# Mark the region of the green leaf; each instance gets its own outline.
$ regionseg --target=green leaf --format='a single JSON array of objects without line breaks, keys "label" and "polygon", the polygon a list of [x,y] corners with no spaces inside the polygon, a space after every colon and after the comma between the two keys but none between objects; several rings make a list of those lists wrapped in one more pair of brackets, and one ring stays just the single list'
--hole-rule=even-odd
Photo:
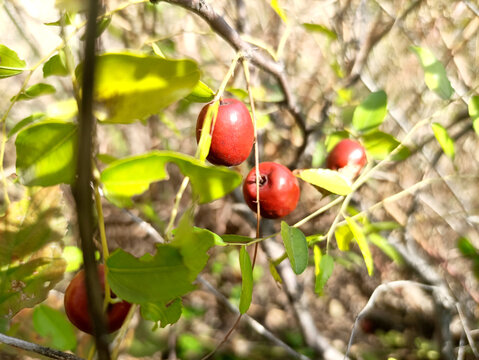
[{"label": "green leaf", "polygon": [[65,246],[62,256],[65,260],[67,264],[66,270],[64,271],[69,272],[74,272],[80,269],[80,268],[83,263],[83,254],[81,250],[76,246]]},{"label": "green leaf", "polygon": [[437,123],[432,123],[432,128],[435,136],[442,149],[447,156],[452,160],[454,160],[455,154],[454,140],[448,135],[447,131],[441,124]]},{"label": "green leaf", "polygon": [[468,106],[469,115],[471,118],[475,132],[479,135],[479,96],[472,96],[470,99]]},{"label": "green leaf", "polygon": [[375,131],[364,135],[363,134],[362,141],[368,154],[374,159],[379,160],[383,160],[396,148],[400,145],[402,146],[397,153],[392,157],[392,160],[399,161],[406,159],[410,154],[410,150],[391,135],[383,132]]},{"label": "green leaf", "polygon": [[59,311],[42,304],[33,309],[33,323],[36,333],[49,340],[48,346],[63,351],[70,350],[74,350],[77,344],[75,332],[74,328],[65,315]]},{"label": "green leaf", "polygon": [[[96,37],[98,37],[104,32],[111,22],[112,20],[112,16],[110,15],[108,15],[103,17],[99,20],[97,20],[96,25]],[[83,42],[86,38],[86,31],[80,38]]]},{"label": "green leaf", "polygon": [[8,48],[7,46],[0,44],[0,79],[9,77],[17,75],[22,73],[25,69],[26,64],[25,61],[21,60],[16,53],[16,52]]},{"label": "green leaf", "polygon": [[60,50],[59,53],[53,56],[44,64],[43,69],[43,76],[44,78],[55,75],[60,76],[67,76],[69,73],[67,66],[65,52]]},{"label": "green leaf", "polygon": [[253,241],[254,239],[250,237],[238,235],[230,234],[223,234],[225,235],[221,235],[221,237],[224,243],[222,244],[228,243],[232,243],[247,244]]},{"label": "green leaf", "polygon": [[275,264],[271,261],[269,261],[269,269],[271,274],[273,278],[277,283],[282,284],[282,279],[277,270]]},{"label": "green leaf", "polygon": [[319,168],[317,169],[307,169],[297,170],[294,172],[296,176],[305,181],[315,186],[317,186],[330,192],[340,195],[345,195],[350,194],[352,190],[351,183],[346,177],[337,171],[326,169]]},{"label": "green leaf", "polygon": [[402,257],[392,245],[391,246],[387,240],[387,239],[376,233],[372,233],[368,235],[368,239],[372,244],[376,246],[383,251],[383,253],[387,255],[389,258],[395,262],[400,265],[404,264],[404,261]]},{"label": "green leaf", "polygon": [[335,237],[338,247],[339,251],[348,251],[350,247],[350,243],[351,243],[353,239],[353,235],[348,226],[346,225],[342,225],[344,226],[338,226],[335,230]]},{"label": "green leaf", "polygon": [[242,277],[241,295],[240,297],[239,310],[241,314],[246,313],[250,306],[252,300],[253,282],[253,277],[252,266],[250,258],[245,246],[241,246],[240,253],[240,266]]},{"label": "green leaf", "polygon": [[177,322],[181,316],[183,308],[181,298],[177,298],[172,301],[167,303],[160,302],[156,303],[147,303],[141,305],[141,315],[144,319],[155,322],[159,322],[161,328],[163,328],[170,324],[173,324]]},{"label": "green leaf", "polygon": [[324,287],[328,280],[332,274],[334,267],[334,259],[328,254],[322,255],[319,247],[315,245],[314,250],[315,274],[316,278],[315,285],[315,291],[318,295],[322,295]]},{"label": "green leaf", "polygon": [[346,131],[339,131],[331,133],[327,136],[325,141],[326,151],[328,154],[341,140],[349,138],[349,133]]},{"label": "green leaf", "polygon": [[[23,92],[19,94],[19,95],[16,100],[17,101],[26,100],[30,100],[32,99],[43,95],[52,94],[56,92],[56,88],[51,85],[43,83],[39,83],[30,87]],[[15,98],[15,96],[11,98],[12,102]]]},{"label": "green leaf", "polygon": [[202,126],[201,130],[201,134],[200,138],[198,142],[199,155],[199,159],[203,162],[205,161],[209,153],[210,148],[212,140],[211,131],[212,125],[216,118],[218,113],[220,102],[216,101],[208,106]]},{"label": "green leaf", "polygon": [[365,236],[363,231],[357,223],[351,218],[346,216],[345,219],[351,232],[359,247],[364,259],[369,275],[372,276],[374,267],[372,256]]},{"label": "green leaf", "polygon": [[185,99],[192,102],[205,103],[209,102],[213,100],[215,94],[214,91],[203,82],[199,81],[192,91]]},{"label": "green leaf", "polygon": [[242,181],[241,175],[225,167],[209,166],[194,158],[183,154],[166,151],[152,151],[152,152],[119,160],[112,163],[102,172],[101,179],[106,195],[115,203],[128,203],[130,196],[138,195],[147,190],[150,184],[168,177],[165,167],[168,162],[172,162],[176,164],[184,175],[190,177],[194,194],[199,197],[199,203],[206,203],[222,197],[235,189]]},{"label": "green leaf", "polygon": [[432,52],[428,49],[416,46],[412,46],[411,49],[415,52],[418,57],[425,74],[425,82],[428,88],[433,91],[437,93],[442,99],[446,100],[450,98],[454,92],[449,80],[448,79],[446,71],[444,67],[436,58]]},{"label": "green leaf", "polygon": [[295,273],[299,275],[306,269],[308,262],[308,247],[306,238],[304,234],[299,229],[289,226],[286,222],[282,221],[281,224],[281,234],[287,255],[290,261],[292,268]]},{"label": "green leaf", "polygon": [[367,132],[377,128],[382,124],[387,113],[387,96],[385,92],[381,90],[381,91],[371,93],[355,110],[353,116],[353,121],[352,123],[355,129],[361,132]]},{"label": "green leaf", "polygon": [[337,33],[323,25],[311,23],[302,23],[303,27],[308,31],[313,32],[318,32],[324,35],[325,35],[332,40],[336,40],[337,38]]},{"label": "green leaf", "polygon": [[15,144],[17,153],[16,166],[18,174],[22,183],[28,186],[49,186],[64,183],[72,183],[75,175],[75,155],[77,139],[77,128],[76,124],[52,120],[31,125],[18,133]]},{"label": "green leaf", "polygon": [[461,237],[458,241],[457,246],[461,253],[466,257],[472,259],[479,259],[479,252],[474,246],[467,238],[463,237]]},{"label": "green leaf", "polygon": [[9,132],[7,136],[9,138],[16,134],[19,131],[23,128],[39,120],[41,120],[45,119],[46,115],[43,113],[35,113],[18,122]]},{"label": "green leaf", "polygon": [[137,258],[121,249],[115,250],[106,261],[108,269],[107,275],[109,283],[113,292],[122,299],[132,303],[136,303],[140,304],[161,302],[166,303],[195,289],[190,280],[190,270],[183,260],[180,250],[171,245],[161,244],[157,244],[157,253],[153,256],[148,254],[140,258]]},{"label": "green leaf", "polygon": [[386,231],[391,231],[397,229],[401,227],[397,222],[391,221],[385,221],[383,222],[378,222],[367,224],[364,227],[364,231],[367,235],[368,234],[375,232]]},{"label": "green leaf", "polygon": [[279,2],[278,0],[271,0],[270,3],[270,5],[273,9],[286,25],[288,22],[288,20],[286,14],[282,8],[280,7]]},{"label": "green leaf", "polygon": [[208,260],[209,256],[206,252],[214,245],[215,239],[217,235],[205,229],[194,228],[192,224],[193,218],[192,210],[188,210],[182,217],[175,233],[174,239],[171,243],[171,245],[179,250],[183,258],[183,261],[190,271],[189,278],[191,282],[195,280],[197,276],[204,268]]},{"label": "green leaf", "polygon": [[[141,120],[151,115],[156,114],[166,107],[190,94],[198,83],[200,74],[197,64],[190,60],[174,60],[161,58],[157,56],[127,53],[109,53],[97,56],[96,70],[95,97],[101,108],[100,121],[112,123],[131,123],[137,120]],[[77,67],[77,76],[81,79],[82,66]]]}]

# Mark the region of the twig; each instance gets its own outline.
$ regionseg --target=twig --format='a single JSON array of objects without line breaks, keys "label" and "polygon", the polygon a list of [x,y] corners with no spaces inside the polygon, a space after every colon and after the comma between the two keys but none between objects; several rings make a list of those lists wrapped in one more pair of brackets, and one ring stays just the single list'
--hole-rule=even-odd
[{"label": "twig", "polygon": [[75,355],[63,352],[46,347],[42,346],[12,337],[0,333],[0,342],[7,345],[20,349],[36,353],[47,357],[52,359],[63,360],[83,360],[83,359]]},{"label": "twig", "polygon": [[77,179],[73,188],[77,211],[77,216],[85,269],[85,278],[87,290],[88,308],[92,324],[99,360],[110,360],[109,344],[103,307],[103,301],[102,294],[95,257],[95,248],[93,240],[94,223],[93,218],[93,204],[91,184],[93,180],[92,167],[93,141],[92,141],[94,125],[93,110],[93,99],[96,41],[96,23],[99,7],[98,0],[90,0],[89,4],[86,31],[84,62],[84,71],[82,81],[82,97],[79,106],[78,145],[77,166],[76,171]]},{"label": "twig", "polygon": [[464,315],[461,305],[458,303],[456,303],[456,307],[466,336],[473,353],[476,358],[479,358],[479,353],[474,341],[474,340],[471,334],[471,331],[467,323],[467,319]]}]

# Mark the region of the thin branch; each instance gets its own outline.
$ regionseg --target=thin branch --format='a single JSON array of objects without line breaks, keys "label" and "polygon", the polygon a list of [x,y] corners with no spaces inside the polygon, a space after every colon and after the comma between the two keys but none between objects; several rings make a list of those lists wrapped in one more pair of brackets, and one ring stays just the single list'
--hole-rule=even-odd
[{"label": "thin branch", "polygon": [[12,337],[0,333],[0,342],[7,345],[20,349],[36,353],[41,355],[52,359],[63,360],[83,360],[83,359],[72,354],[67,353],[42,346]]}]

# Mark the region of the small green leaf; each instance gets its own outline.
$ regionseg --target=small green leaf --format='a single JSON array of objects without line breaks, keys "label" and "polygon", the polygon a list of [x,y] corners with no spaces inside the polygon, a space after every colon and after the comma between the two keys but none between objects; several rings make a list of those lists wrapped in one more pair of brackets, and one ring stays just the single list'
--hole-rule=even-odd
[{"label": "small green leaf", "polygon": [[334,267],[334,259],[328,254],[322,255],[319,247],[315,245],[314,250],[315,274],[316,278],[315,285],[315,291],[318,295],[322,295],[324,287],[328,280],[332,274]]},{"label": "small green leaf", "polygon": [[77,135],[77,128],[76,124],[51,120],[35,124],[24,129],[18,133],[15,143],[17,154],[16,164],[17,172],[23,184],[29,186],[49,186],[64,183],[72,184],[75,173],[75,165],[74,156],[76,149]]},{"label": "small green leaf", "polygon": [[470,99],[468,106],[469,115],[471,118],[475,132],[479,135],[479,96],[472,96]]},{"label": "small green leaf", "polygon": [[313,32],[318,32],[324,35],[325,35],[332,40],[336,40],[337,38],[337,33],[323,25],[311,23],[302,23],[303,27],[308,31]]},{"label": "small green leaf", "polygon": [[66,61],[65,52],[60,50],[59,53],[53,56],[44,64],[43,69],[43,74],[44,78],[55,75],[60,76],[66,76],[69,74]]},{"label": "small green leaf", "polygon": [[[100,121],[112,123],[131,123],[137,120],[141,120],[151,115],[156,114],[166,107],[190,94],[198,83],[200,74],[198,66],[194,61],[165,59],[154,55],[149,55],[126,53],[107,53],[97,57],[96,70],[95,97],[101,108],[99,113]],[[83,65],[76,69],[77,75],[81,79]]]},{"label": "small green leaf", "polygon": [[443,65],[439,62],[431,51],[425,48],[414,46],[410,48],[415,52],[419,59],[425,74],[425,82],[428,88],[433,91],[437,93],[442,99],[446,100],[450,98],[454,92],[454,90],[451,85],[448,79],[446,71]]},{"label": "small green leaf", "polygon": [[346,216],[345,219],[351,232],[359,247],[364,259],[369,275],[372,276],[374,267],[372,256],[365,236],[363,231],[357,223],[351,218]]},{"label": "small green leaf", "polygon": [[35,113],[18,122],[9,132],[7,136],[9,138],[16,134],[18,132],[25,127],[37,121],[45,119],[46,115],[43,113]]},{"label": "small green leaf", "polygon": [[299,170],[295,171],[295,175],[304,181],[333,193],[340,195],[346,195],[351,193],[352,189],[350,181],[347,178],[337,171],[326,169],[318,168],[320,169],[307,169]]},{"label": "small green leaf", "polygon": [[342,225],[344,226],[338,226],[335,230],[335,236],[339,251],[348,251],[350,247],[350,244],[353,239],[353,235],[347,225]]},{"label": "small green leaf", "polygon": [[441,124],[437,123],[432,123],[432,128],[435,136],[438,142],[446,155],[452,160],[454,160],[455,154],[454,140],[448,135],[447,131]]},{"label": "small green leaf", "polygon": [[289,23],[288,22],[288,20],[286,14],[279,4],[279,0],[271,0],[270,3],[270,5],[273,9],[275,11],[285,24]]},{"label": "small green leaf", "polygon": [[479,259],[479,252],[474,246],[467,238],[463,237],[461,237],[458,241],[457,246],[461,253],[466,257],[472,259]]},{"label": "small green leaf", "polygon": [[327,136],[325,141],[326,151],[327,152],[329,153],[341,140],[350,138],[349,137],[349,133],[346,131],[339,131],[331,133]]},{"label": "small green leaf", "polygon": [[213,100],[215,94],[214,91],[203,82],[199,81],[192,91],[185,99],[192,102],[205,103],[209,102]]},{"label": "small green leaf", "polygon": [[[44,95],[56,93],[56,88],[51,85],[43,83],[39,83],[30,87],[20,94],[19,95],[15,101],[28,100]],[[11,98],[12,102],[15,98],[15,96]]]},{"label": "small green leaf", "polygon": [[251,242],[255,239],[253,239],[250,237],[238,235],[230,234],[224,234],[226,235],[221,235],[221,237],[224,243],[222,244],[229,243],[233,243],[246,244]]},{"label": "small green leaf", "polygon": [[114,293],[122,299],[132,303],[154,303],[161,302],[166,303],[195,289],[190,280],[190,270],[183,261],[180,250],[170,245],[160,244],[157,247],[157,251],[154,256],[147,254],[141,258],[137,258],[121,249],[118,249],[112,253],[106,262],[108,269],[108,281]]},{"label": "small green leaf", "polygon": [[9,77],[17,75],[22,73],[25,69],[26,64],[25,61],[21,60],[16,53],[16,52],[8,48],[7,46],[0,44],[0,79]]},{"label": "small green leaf", "polygon": [[80,268],[83,263],[83,254],[81,250],[76,246],[65,246],[62,256],[65,260],[67,264],[66,270],[64,271],[69,272],[74,272],[80,269]]},{"label": "small green leaf", "polygon": [[273,277],[273,278],[277,283],[282,284],[282,279],[277,270],[275,264],[271,261],[269,261],[269,268],[270,272]]},{"label": "small green leaf", "polygon": [[381,91],[371,93],[355,110],[353,116],[353,125],[355,129],[361,132],[367,132],[377,128],[382,124],[387,113],[387,96],[385,92],[381,90]]},{"label": "small green leaf", "polygon": [[406,159],[410,154],[410,150],[391,135],[383,132],[375,131],[370,133],[366,134],[362,137],[362,141],[368,154],[374,159],[379,160],[383,160],[395,149],[400,145],[402,146],[397,153],[392,157],[392,160],[399,161]]},{"label": "small green leaf", "polygon": [[249,254],[246,249],[246,246],[241,246],[240,253],[240,267],[242,276],[242,280],[241,293],[239,307],[240,313],[242,314],[246,313],[250,306],[252,300],[253,282],[253,277],[252,266]]},{"label": "small green leaf", "polygon": [[282,221],[281,224],[281,234],[287,255],[290,261],[292,268],[295,273],[299,275],[306,269],[308,262],[308,247],[306,238],[304,234],[299,229],[289,226],[286,222]]},{"label": "small green leaf", "polygon": [[212,140],[211,131],[212,126],[217,116],[219,108],[220,102],[216,101],[213,103],[208,105],[208,106],[202,126],[200,134],[200,138],[198,142],[199,155],[199,159],[203,162],[205,161],[209,153],[210,148]]},{"label": "small green leaf", "polygon": [[380,235],[376,233],[372,233],[368,235],[368,239],[372,244],[376,246],[383,251],[383,253],[387,255],[389,258],[395,262],[400,265],[404,264],[404,261],[401,255],[397,251],[385,238]]},{"label": "small green leaf", "polygon": [[241,175],[234,171],[224,167],[206,165],[199,160],[184,154],[167,151],[152,151],[152,152],[119,160],[112,163],[102,172],[101,179],[106,195],[114,202],[127,203],[131,196],[138,195],[146,191],[151,183],[162,180],[168,177],[165,167],[168,162],[176,163],[184,175],[190,177],[193,191],[198,198],[200,203],[206,203],[222,197],[235,189],[242,181]]},{"label": "small green leaf", "polygon": [[[97,20],[96,25],[96,37],[98,37],[104,32],[111,22],[112,20],[112,16],[110,15],[108,15],[103,17],[99,20]],[[80,38],[83,42],[86,38],[86,31]]]},{"label": "small green leaf", "polygon": [[49,340],[48,346],[62,351],[69,350],[74,350],[77,344],[75,330],[73,326],[66,317],[64,313],[44,305],[38,305],[33,312],[33,323],[35,331],[41,336]]},{"label": "small green leaf", "polygon": [[160,327],[163,328],[170,324],[173,324],[177,322],[181,316],[183,308],[181,298],[177,298],[172,301],[167,303],[157,302],[159,303],[147,303],[141,305],[141,316],[146,320],[160,323]]}]

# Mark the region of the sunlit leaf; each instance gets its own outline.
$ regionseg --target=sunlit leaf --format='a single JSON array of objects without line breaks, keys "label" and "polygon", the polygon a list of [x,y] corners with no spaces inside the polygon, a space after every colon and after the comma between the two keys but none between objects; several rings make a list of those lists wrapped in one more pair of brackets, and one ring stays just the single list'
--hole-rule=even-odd
[{"label": "sunlit leaf", "polygon": [[319,247],[315,245],[314,250],[315,274],[316,278],[315,285],[315,291],[318,295],[322,295],[324,287],[328,280],[332,274],[334,267],[334,259],[328,254],[322,255]]},{"label": "sunlit leaf", "polygon": [[67,264],[66,270],[64,271],[69,272],[74,272],[80,269],[80,268],[83,263],[83,254],[81,250],[81,249],[76,246],[65,246],[62,256],[65,260]]},{"label": "sunlit leaf", "polygon": [[360,227],[353,219],[349,217],[345,217],[346,222],[358,245],[363,256],[369,275],[372,276],[374,268],[374,264],[367,240],[362,229]]},{"label": "sunlit leaf", "polygon": [[471,118],[475,132],[479,135],[479,96],[472,96],[470,99],[468,106],[469,115]]},{"label": "sunlit leaf", "polygon": [[353,125],[356,130],[363,132],[367,132],[377,128],[382,124],[387,113],[387,96],[385,92],[381,90],[381,91],[371,93],[360,105],[356,107],[353,116]]},{"label": "sunlit leaf", "polygon": [[242,314],[246,313],[250,306],[252,300],[253,282],[253,276],[251,260],[245,246],[241,246],[240,253],[240,267],[242,276],[242,280],[241,293],[239,307],[240,313]]},{"label": "sunlit leaf", "polygon": [[286,222],[282,221],[281,224],[281,234],[287,255],[290,261],[293,270],[296,274],[300,274],[306,269],[308,262],[308,246],[305,235],[299,229],[289,226]]},{"label": "sunlit leaf", "polygon": [[46,77],[55,75],[60,76],[65,76],[69,74],[66,61],[65,52],[60,50],[59,53],[53,56],[44,64],[43,69],[43,75],[46,79]]},{"label": "sunlit leaf", "polygon": [[346,131],[338,131],[332,133],[327,136],[325,141],[326,151],[329,153],[341,140],[349,138],[349,133]]},{"label": "sunlit leaf", "polygon": [[17,75],[22,73],[25,69],[26,64],[25,61],[21,60],[16,53],[16,52],[8,48],[7,46],[0,44],[0,79],[9,77]]},{"label": "sunlit leaf", "polygon": [[212,101],[215,95],[214,91],[203,82],[199,81],[192,91],[185,99],[192,102],[206,103]]},{"label": "sunlit leaf", "polygon": [[[51,85],[43,83],[38,83],[26,89],[24,92],[20,93],[16,100],[17,101],[34,99],[35,98],[44,95],[52,94],[56,92],[56,88]],[[12,96],[11,101],[12,101],[16,98]]]},{"label": "sunlit leaf", "polygon": [[208,156],[211,145],[212,139],[211,133],[211,129],[216,118],[218,113],[220,102],[216,101],[213,103],[208,105],[204,120],[202,125],[200,138],[198,142],[199,155],[199,159],[204,162]]},{"label": "sunlit leaf", "polygon": [[[159,113],[162,109],[183,98],[192,92],[199,80],[200,73],[197,64],[190,60],[174,60],[161,58],[157,56],[127,53],[109,53],[97,56],[95,90],[95,98],[100,106],[100,112],[105,114],[99,121],[114,123],[129,123],[146,118],[147,116]],[[82,65],[77,70],[77,74],[81,79]]]},{"label": "sunlit leaf", "polygon": [[453,160],[455,156],[455,151],[454,140],[448,135],[447,131],[441,124],[437,123],[432,123],[432,128],[435,136],[442,149],[447,156],[451,159]]},{"label": "sunlit leaf", "polygon": [[353,235],[348,226],[346,225],[341,225],[343,226],[338,226],[335,230],[335,237],[338,247],[339,251],[348,251],[350,247],[350,243],[351,243],[353,239]]},{"label": "sunlit leaf", "polygon": [[[401,143],[391,135],[383,132],[375,131],[364,135],[363,134],[362,141],[369,156],[377,160],[384,160],[392,151],[398,147]],[[399,161],[406,159],[410,154],[410,150],[406,146],[402,145],[397,153],[392,157],[392,160]]]},{"label": "sunlit leaf", "polygon": [[24,129],[18,133],[15,143],[17,154],[16,164],[17,172],[22,183],[28,186],[49,186],[64,183],[72,183],[75,173],[75,165],[74,156],[76,149],[77,135],[77,128],[76,124],[52,120],[34,124]]},{"label": "sunlit leaf", "polygon": [[35,113],[18,122],[8,133],[7,137],[10,138],[23,128],[33,123],[38,121],[43,120],[47,117],[44,113]]},{"label": "sunlit leaf", "polygon": [[372,233],[368,235],[368,240],[377,247],[392,260],[398,264],[402,264],[405,262],[404,261],[402,257],[398,252],[385,238],[380,235],[376,233]]},{"label": "sunlit leaf", "polygon": [[287,24],[288,22],[288,20],[286,14],[279,4],[279,0],[271,0],[270,3],[270,4],[273,9],[278,15],[282,20],[283,22]]},{"label": "sunlit leaf", "polygon": [[415,52],[419,59],[425,74],[425,82],[428,88],[433,91],[437,93],[440,97],[446,100],[450,98],[454,92],[454,90],[451,85],[444,67],[436,58],[434,54],[428,49],[416,46],[412,46],[411,49]]},{"label": "sunlit leaf", "polygon": [[183,306],[180,298],[177,298],[167,303],[160,302],[154,303],[147,303],[141,305],[141,316],[146,320],[155,322],[159,322],[159,325],[162,329],[168,325],[173,324],[177,322],[181,316]]},{"label": "sunlit leaf", "polygon": [[48,346],[62,351],[69,350],[74,350],[77,344],[75,329],[64,313],[49,307],[45,305],[41,304],[34,309],[33,316],[33,322],[34,328],[37,334],[47,339],[48,339]]},{"label": "sunlit leaf", "polygon": [[126,202],[131,196],[138,195],[147,190],[150,184],[156,181],[162,180],[168,177],[165,167],[167,163],[172,162],[176,164],[185,176],[189,176],[192,186],[194,194],[199,197],[199,203],[206,203],[222,197],[233,190],[241,183],[242,179],[241,175],[225,167],[209,166],[194,158],[183,154],[166,151],[155,151],[148,153],[119,160],[112,163],[102,172],[101,179],[106,195],[114,201]]},{"label": "sunlit leaf", "polygon": [[293,173],[301,179],[315,186],[317,186],[330,192],[340,195],[345,195],[349,194],[352,190],[351,183],[347,178],[337,171],[326,169],[319,168],[317,169],[307,169],[297,170]]}]

